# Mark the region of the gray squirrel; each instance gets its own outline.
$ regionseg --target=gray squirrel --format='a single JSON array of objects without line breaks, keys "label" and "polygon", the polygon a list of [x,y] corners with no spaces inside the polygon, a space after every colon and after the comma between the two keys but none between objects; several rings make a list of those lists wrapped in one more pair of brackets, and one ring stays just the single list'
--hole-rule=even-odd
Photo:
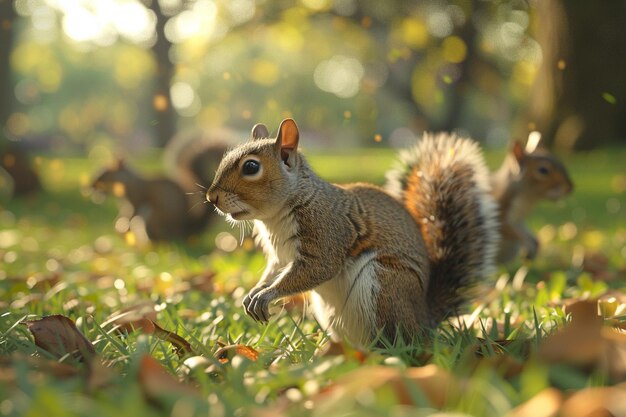
[{"label": "gray squirrel", "polygon": [[203,198],[205,190],[211,182],[220,160],[227,147],[228,139],[232,134],[225,130],[217,130],[210,133],[194,131],[180,133],[172,138],[164,150],[164,162],[166,175],[150,177],[141,174],[134,169],[123,159],[119,158],[96,175],[91,188],[125,199],[126,203],[121,210],[118,218],[124,218],[129,226],[140,225],[132,230],[139,240],[161,241],[181,240],[203,233],[216,216],[212,207]]},{"label": "gray squirrel", "polygon": [[253,221],[257,242],[262,246],[267,258],[267,266],[258,283],[243,300],[246,312],[257,321],[266,322],[270,319],[269,304],[280,298],[311,290],[315,317],[337,338],[345,337],[354,344],[364,345],[384,341],[394,343],[401,338],[409,341],[456,312],[470,297],[470,288],[492,271],[499,237],[497,207],[490,194],[489,175],[479,147],[474,141],[447,134],[427,134],[413,147],[400,154],[400,166],[388,172],[388,184],[383,188],[366,183],[348,184],[331,184],[318,177],[298,150],[299,130],[292,118],[281,122],[276,139],[271,138],[267,128],[260,123],[253,127],[251,140],[228,151],[223,157],[212,184],[207,191],[207,199],[232,222]]},{"label": "gray squirrel", "polygon": [[492,194],[497,202],[500,213],[501,240],[497,258],[498,263],[505,263],[515,259],[521,252],[526,259],[534,259],[538,253],[539,243],[536,237],[525,224],[526,219],[536,204],[541,200],[548,199],[554,201],[561,199],[570,194],[573,189],[573,183],[565,166],[548,150],[538,145],[541,138],[539,132],[531,132],[525,149],[521,144],[515,140],[499,169],[491,174]]}]

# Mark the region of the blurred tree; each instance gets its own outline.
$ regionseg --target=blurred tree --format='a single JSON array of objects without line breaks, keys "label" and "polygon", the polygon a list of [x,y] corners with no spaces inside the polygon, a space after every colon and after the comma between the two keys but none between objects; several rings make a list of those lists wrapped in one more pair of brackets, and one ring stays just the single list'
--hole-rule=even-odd
[{"label": "blurred tree", "polygon": [[[153,11],[156,17],[156,41],[152,49],[156,62],[156,78],[154,86],[153,104],[156,114],[156,136],[157,142],[160,146],[164,146],[173,136],[176,130],[176,114],[172,104],[170,92],[171,84],[172,79],[175,73],[175,67],[171,60],[170,53],[172,43],[167,37],[165,33],[165,27],[169,18],[164,13],[160,4],[159,0],[151,0],[148,7]],[[180,5],[181,10],[185,7],[184,0]]]},{"label": "blurred tree", "polygon": [[3,130],[11,112],[12,100],[13,94],[7,93],[13,90],[10,65],[10,56],[12,49],[14,36],[13,31],[13,26],[16,18],[16,14],[14,9],[12,0],[0,0],[0,93],[0,132]]},{"label": "blurred tree", "polygon": [[592,3],[564,0],[542,0],[537,3],[538,25],[537,36],[543,52],[543,61],[536,79],[528,109],[527,120],[529,128],[541,130],[549,144],[566,149],[586,149],[626,140],[626,36],[623,31],[626,20],[626,1],[604,0]]}]

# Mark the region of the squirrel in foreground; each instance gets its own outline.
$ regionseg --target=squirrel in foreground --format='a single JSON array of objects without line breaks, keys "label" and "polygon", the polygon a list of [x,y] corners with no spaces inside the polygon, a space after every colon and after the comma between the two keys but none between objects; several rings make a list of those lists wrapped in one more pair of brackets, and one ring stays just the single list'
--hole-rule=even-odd
[{"label": "squirrel in foreground", "polygon": [[497,208],[490,194],[489,175],[478,145],[471,140],[445,134],[427,135],[413,147],[400,155],[402,166],[389,172],[386,188],[364,183],[340,185],[331,184],[318,177],[298,150],[299,132],[293,119],[286,119],[280,125],[276,139],[271,139],[265,125],[257,124],[252,131],[252,140],[226,152],[206,196],[228,220],[236,222],[254,220],[256,238],[267,256],[267,266],[259,282],[244,299],[245,311],[257,321],[266,322],[269,318],[269,304],[276,299],[312,290],[312,302],[317,319],[337,338],[345,337],[353,343],[363,345],[382,342],[395,343],[401,338],[408,341],[456,312],[469,298],[470,287],[492,270],[498,237]]},{"label": "squirrel in foreground", "polygon": [[573,189],[573,184],[564,165],[550,151],[538,146],[541,135],[537,132],[532,131],[525,150],[519,142],[515,141],[499,169],[491,174],[492,193],[499,206],[500,216],[501,239],[497,259],[498,263],[506,263],[517,257],[522,251],[526,259],[534,259],[538,252],[539,244],[537,239],[525,224],[525,220],[533,208],[540,200],[547,199],[555,201],[564,197],[571,193]]},{"label": "squirrel in foreground", "polygon": [[124,198],[128,203],[126,207],[120,211],[120,217],[125,218],[130,226],[134,225],[133,220],[137,218],[142,220],[143,225],[137,229],[131,230],[143,241],[143,236],[152,241],[162,241],[182,239],[194,234],[201,232],[209,221],[210,211],[206,209],[198,215],[193,216],[190,211],[192,207],[188,197],[179,184],[171,179],[163,177],[147,178],[134,171],[122,159],[118,159],[115,163],[103,170],[92,183],[92,189]]}]

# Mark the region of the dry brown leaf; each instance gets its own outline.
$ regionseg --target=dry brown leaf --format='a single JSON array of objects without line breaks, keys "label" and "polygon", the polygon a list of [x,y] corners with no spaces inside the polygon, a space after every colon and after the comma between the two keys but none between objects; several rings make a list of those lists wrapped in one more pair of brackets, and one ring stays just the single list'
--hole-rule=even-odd
[{"label": "dry brown leaf", "polygon": [[156,308],[153,302],[149,301],[142,301],[122,309],[113,313],[102,323],[102,328],[112,324],[123,327],[136,321],[144,319],[155,321],[157,320]]},{"label": "dry brown leaf", "polygon": [[563,395],[559,390],[552,388],[547,388],[528,400],[507,413],[505,417],[553,417],[558,415],[563,399]]},{"label": "dry brown leaf", "polygon": [[104,365],[101,360],[92,360],[89,365],[86,384],[89,392],[94,392],[97,390],[110,384],[116,374],[115,374],[114,370]]},{"label": "dry brown leaf", "polygon": [[152,322],[154,329],[154,335],[160,339],[168,342],[172,344],[175,352],[179,357],[194,353],[192,346],[183,338],[177,334],[164,329],[157,325],[156,323]]},{"label": "dry brown leaf", "polygon": [[606,358],[605,365],[610,376],[613,381],[626,381],[626,333],[622,331],[606,327],[602,331],[602,337],[604,341],[605,357]]},{"label": "dry brown leaf", "polygon": [[591,273],[594,280],[609,281],[615,278],[615,274],[609,269],[610,262],[608,257],[602,253],[594,252],[585,252],[584,257],[582,263],[582,267],[584,271]]},{"label": "dry brown leaf", "polygon": [[417,386],[434,408],[442,408],[454,398],[458,398],[461,386],[460,382],[449,373],[432,364],[422,367],[414,367],[406,370],[385,366],[376,366],[364,367],[348,373],[343,376],[325,390],[309,399],[312,403],[313,409],[332,410],[335,404],[342,402],[349,398],[355,398],[364,393],[370,393],[390,386],[396,396],[398,403],[405,405],[416,405],[410,393],[414,390],[410,385]]},{"label": "dry brown leaf", "polygon": [[595,387],[582,390],[575,393],[563,403],[561,410],[561,415],[569,417],[603,417],[626,416],[626,390],[615,387]]},{"label": "dry brown leaf", "polygon": [[149,355],[144,355],[141,359],[138,375],[139,383],[144,394],[149,399],[157,402],[169,398],[178,398],[182,396],[189,397],[199,397],[199,392],[193,387],[179,381],[165,369],[161,365],[161,364]]},{"label": "dry brown leaf", "polygon": [[566,363],[583,368],[585,370],[600,368],[609,374],[612,380],[619,381],[626,379],[626,333],[620,330],[603,325],[603,318],[597,314],[598,308],[598,303],[594,301],[581,301],[571,305],[567,308],[572,314],[572,322],[562,330],[548,337],[539,348],[538,353],[539,358],[550,363]]},{"label": "dry brown leaf", "polygon": [[218,349],[215,354],[215,358],[222,364],[229,363],[235,355],[239,355],[252,361],[256,361],[258,359],[259,353],[258,351],[249,346],[238,344],[234,345],[224,346]]},{"label": "dry brown leaf", "polygon": [[207,271],[194,276],[190,280],[190,284],[192,289],[208,293],[213,293],[215,290],[214,279],[216,275],[215,271]]},{"label": "dry brown leaf", "polygon": [[582,366],[595,365],[603,352],[603,342],[601,337],[603,320],[597,313],[597,303],[593,301],[579,301],[567,307],[568,312],[572,314],[571,322],[563,329],[545,339],[538,349],[538,356],[546,362],[566,362]]},{"label": "dry brown leaf", "polygon": [[67,364],[41,357],[27,355],[19,353],[15,353],[9,356],[0,356],[0,383],[11,385],[17,382],[18,377],[15,368],[15,363],[27,364],[30,369],[28,376],[36,378],[38,372],[55,377],[60,379],[71,378],[80,374],[81,370],[78,368]]},{"label": "dry brown leaf", "polygon": [[342,356],[355,359],[360,363],[363,364],[369,355],[369,353],[353,348],[355,347],[350,346],[343,342],[337,342],[332,340],[327,343],[317,352],[317,356],[325,357],[326,356]]},{"label": "dry brown leaf", "polygon": [[70,319],[61,315],[51,315],[38,320],[28,321],[24,322],[34,337],[36,345],[41,348],[60,358],[70,352],[74,357],[86,362],[95,356],[95,349],[91,342],[77,329],[75,323]]},{"label": "dry brown leaf", "polygon": [[113,314],[101,325],[104,327],[110,325],[114,325],[120,331],[128,332],[139,331],[145,334],[151,334],[160,339],[168,342],[172,344],[177,355],[182,356],[194,352],[189,342],[177,334],[164,329],[156,323],[156,312],[154,304],[150,302],[143,302],[132,306],[128,307]]}]

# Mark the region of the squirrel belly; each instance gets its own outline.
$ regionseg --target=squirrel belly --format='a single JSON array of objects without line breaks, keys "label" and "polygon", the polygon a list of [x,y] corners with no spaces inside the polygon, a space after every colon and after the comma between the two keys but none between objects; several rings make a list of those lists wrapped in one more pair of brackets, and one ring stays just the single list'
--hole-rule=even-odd
[{"label": "squirrel belly", "polygon": [[388,185],[384,189],[370,184],[333,185],[317,177],[297,148],[299,135],[295,121],[289,119],[282,121],[276,139],[271,139],[265,125],[256,125],[252,132],[252,140],[225,153],[206,198],[233,221],[254,220],[256,237],[267,258],[267,266],[260,280],[243,301],[247,313],[259,322],[269,321],[269,304],[280,298],[307,291],[313,292],[313,304],[317,319],[337,337],[344,337],[358,345],[369,345],[381,336],[391,344],[401,338],[408,341],[456,312],[469,299],[472,286],[491,271],[498,241],[497,207],[490,195],[489,176],[478,145],[473,141],[449,135],[427,135],[411,149],[400,156],[400,166],[390,172]]}]

